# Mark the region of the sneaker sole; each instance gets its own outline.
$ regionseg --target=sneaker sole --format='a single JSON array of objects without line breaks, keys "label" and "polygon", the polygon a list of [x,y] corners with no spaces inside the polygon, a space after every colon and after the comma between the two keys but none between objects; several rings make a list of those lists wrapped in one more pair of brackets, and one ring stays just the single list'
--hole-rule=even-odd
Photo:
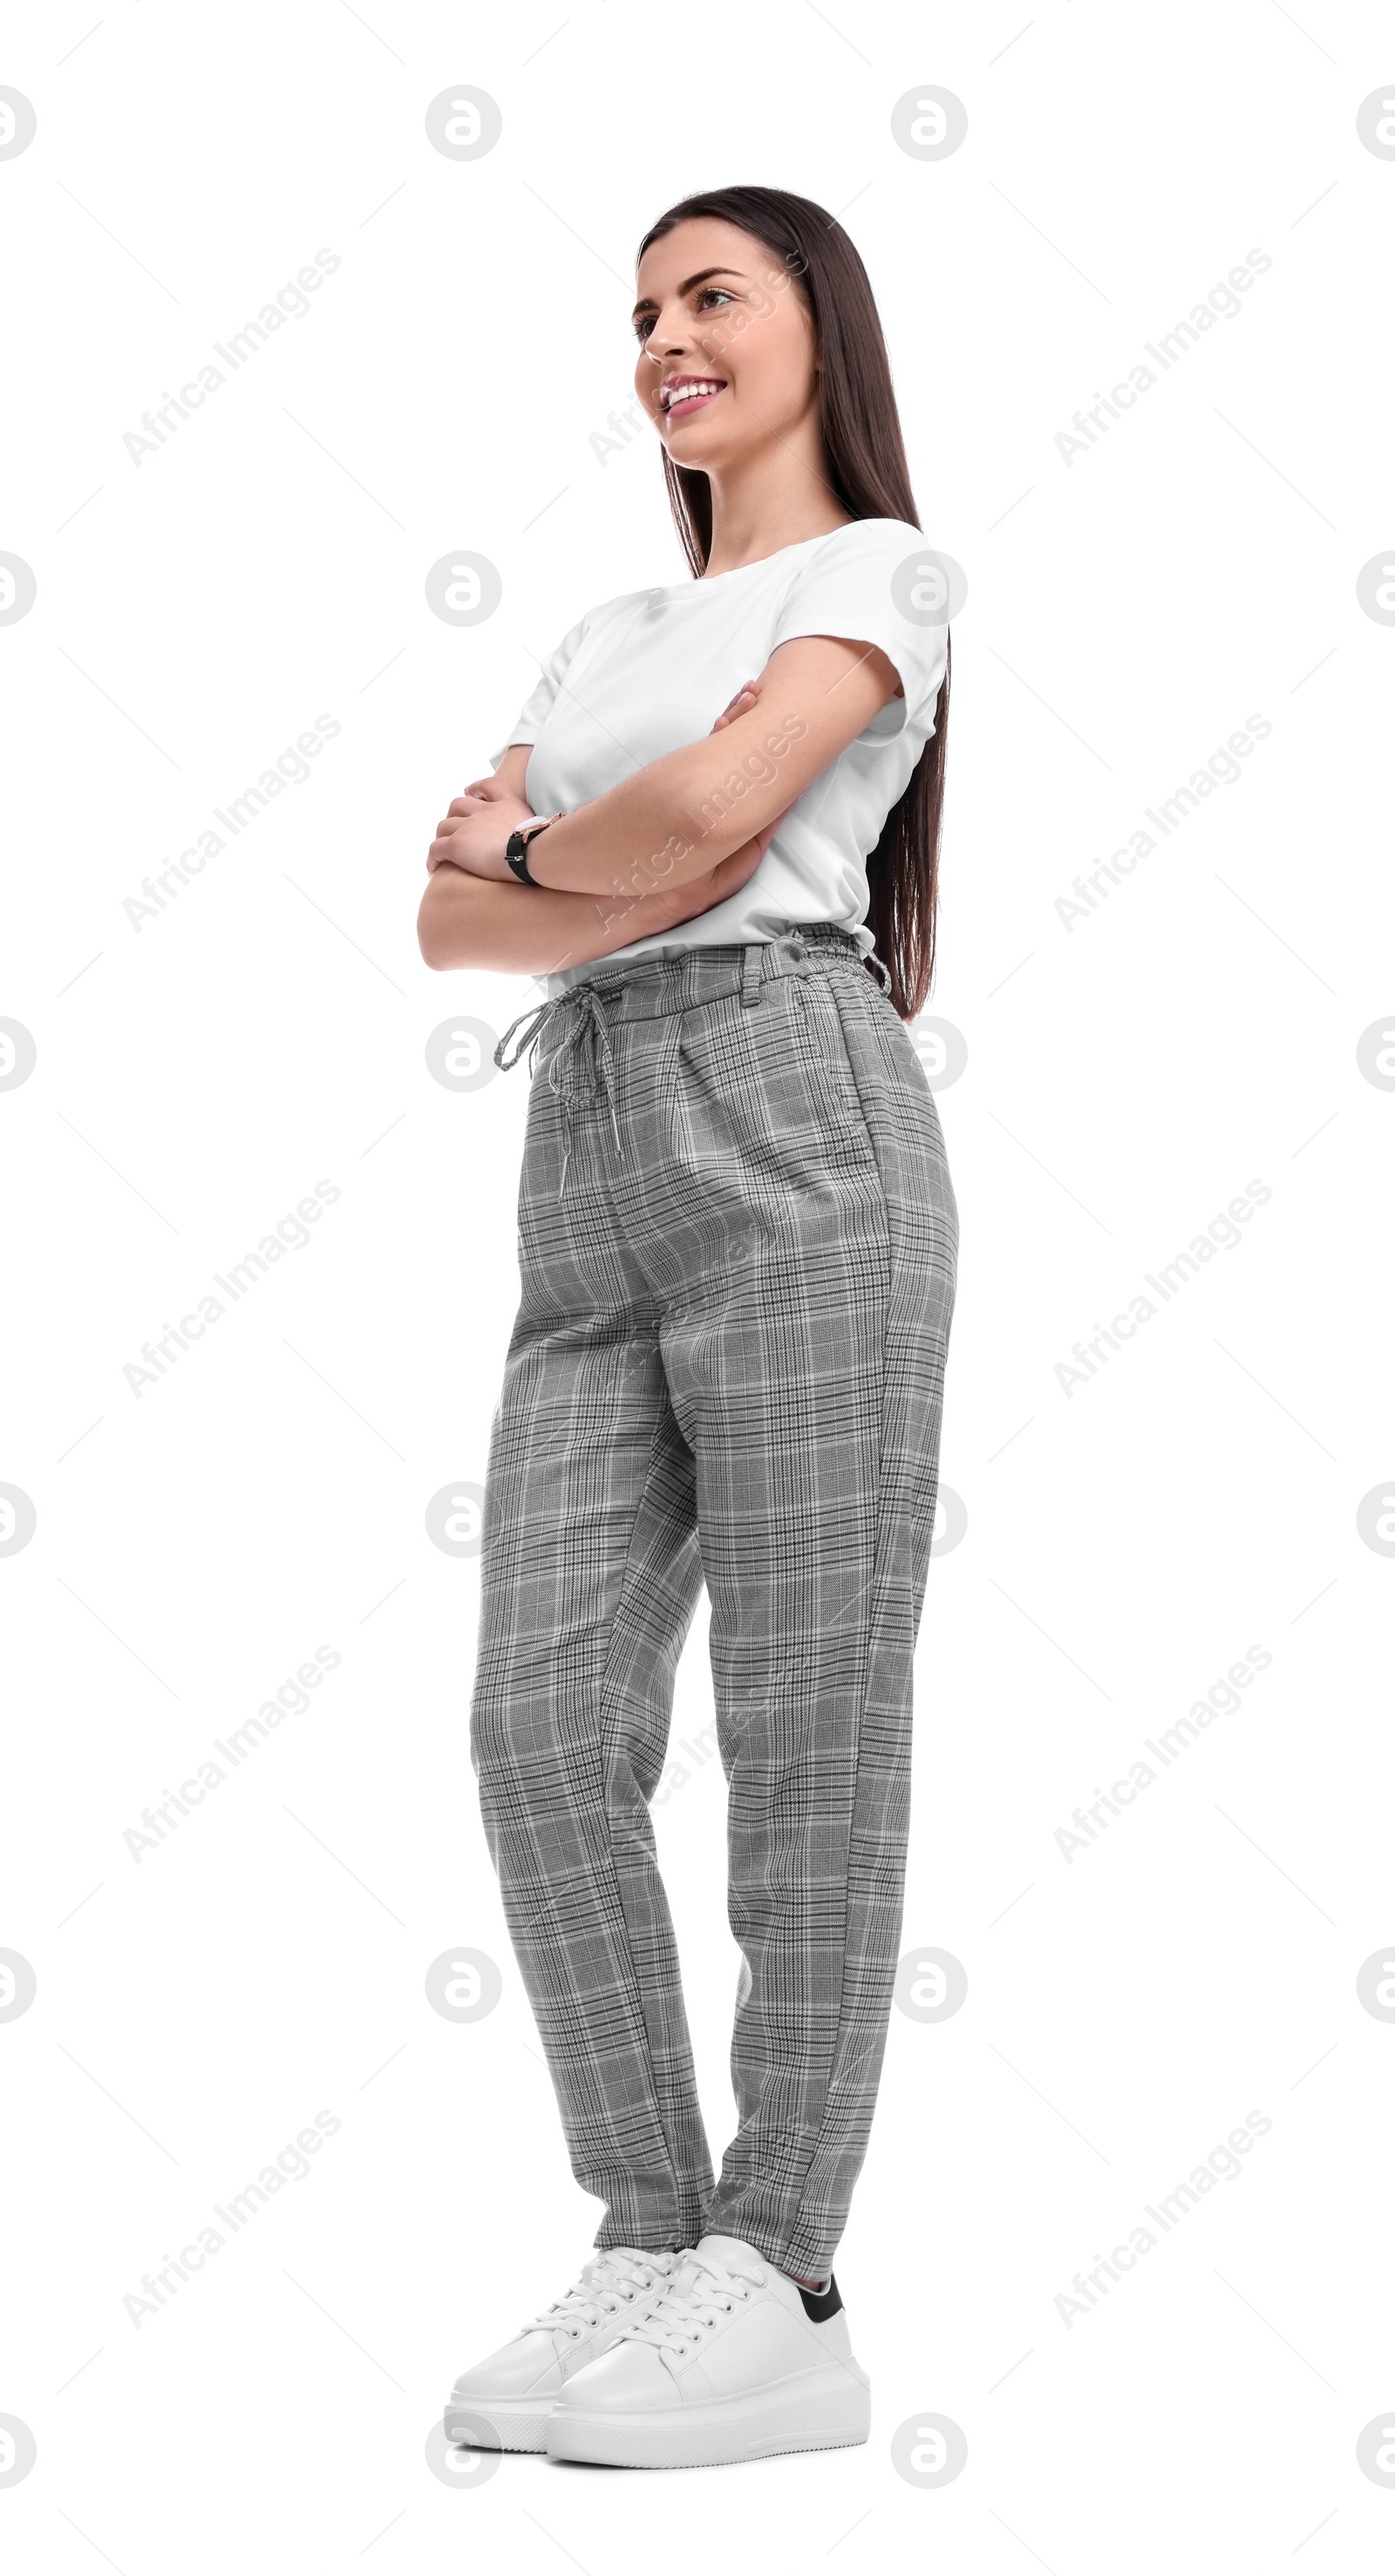
[{"label": "sneaker sole", "polygon": [[556,2395],[543,2398],[449,2399],[443,2416],[446,2441],[454,2446],[502,2451],[546,2453],[547,2427]]},{"label": "sneaker sole", "polygon": [[798,2375],[753,2399],[741,2396],[634,2413],[584,2412],[558,2399],[547,2422],[546,2447],[549,2457],[590,2463],[655,2468],[733,2464],[774,2455],[866,2443],[870,2430],[870,2381],[854,2362]]}]

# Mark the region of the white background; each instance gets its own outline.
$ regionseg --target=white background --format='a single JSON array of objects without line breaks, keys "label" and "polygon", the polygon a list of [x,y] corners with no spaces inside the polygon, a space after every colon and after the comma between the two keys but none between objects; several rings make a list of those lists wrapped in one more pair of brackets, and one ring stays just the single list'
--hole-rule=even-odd
[{"label": "white background", "polygon": [[[3,1012],[34,1034],[34,1074],[2,1095],[9,1391],[0,1475],[34,1500],[35,1537],[1,1564],[8,1634],[2,1943],[33,1964],[36,2001],[0,2031],[8,2120],[0,2409],[32,2428],[37,2465],[0,2497],[17,2570],[390,2569],[938,2566],[971,2572],[1387,2568],[1395,2497],[1357,2466],[1357,2435],[1395,2401],[1388,2229],[1393,2028],[1357,2001],[1358,1968],[1394,1935],[1384,1658],[1392,1564],[1358,1534],[1357,1507],[1389,1474],[1389,1094],[1358,1069],[1357,1040],[1389,1008],[1389,630],[1358,605],[1357,574],[1390,540],[1388,258],[1394,168],[1358,141],[1357,106],[1394,72],[1387,12],[1372,5],[972,6],[441,7],[251,0],[233,13],[120,0],[8,12],[0,77],[34,102],[36,140],[0,170],[8,291],[3,547],[34,568],[36,605],[0,635],[7,718]],[[963,1033],[968,1068],[939,1098],[963,1232],[941,1471],[968,1529],[932,1566],[922,1634],[906,1937],[963,1961],[968,2001],[938,2026],[895,2011],[872,2147],[836,2266],[875,2402],[867,2448],[659,2478],[508,2460],[463,2493],[432,2477],[423,2449],[451,2377],[576,2275],[599,2215],[574,2187],[481,1832],[466,1737],[479,1571],[427,1537],[429,1498],[480,1479],[516,1289],[513,1222],[527,1071],[457,1093],[427,1071],[427,1038],[458,1012],[498,1030],[538,997],[526,981],[428,972],[414,942],[426,841],[585,605],[682,570],[649,433],[602,460],[591,439],[629,399],[634,245],[676,195],[733,180],[791,187],[846,215],[883,310],[924,528],[969,581],[956,629],[938,980],[927,1010]],[[674,1776],[658,1815],[715,2158],[732,2127],[720,1764]],[[124,1367],[323,1178],[341,1191],[311,1235],[138,1397]],[[323,712],[342,727],[316,764],[139,931],[122,905]],[[122,2302],[322,2109],[341,2124],[311,2165],[139,2328]],[[323,1643],[342,1658],[315,1695],[139,1862],[125,1833]],[[1273,728],[1244,766],[1069,932],[1055,902],[1255,713]],[[1273,1196],[1141,1333],[1067,1397],[1056,1367],[1254,1179]],[[1056,1832],[1256,1644],[1270,1667],[1107,1831],[1067,1862]],[[274,338],[138,466],[125,436],[324,247],[342,264]],[[1273,264],[1135,408],[1068,466],[1055,437],[1256,248]],[[1271,2129],[1127,2277],[1067,2326],[1056,2300],[1253,2110]],[[499,1961],[503,2000],[463,2027],[430,2009],[426,1969],[462,1943]],[[503,139],[466,164],[427,143],[428,102],[465,81],[499,101]],[[503,605],[468,630],[432,615],[427,569],[462,547],[499,567]],[[927,81],[964,100],[968,140],[941,163],[899,149],[891,109]],[[898,2474],[891,2436],[932,2412],[963,2428],[968,2465],[939,2490]],[[680,1673],[674,1751],[711,1716],[701,1618]]]}]

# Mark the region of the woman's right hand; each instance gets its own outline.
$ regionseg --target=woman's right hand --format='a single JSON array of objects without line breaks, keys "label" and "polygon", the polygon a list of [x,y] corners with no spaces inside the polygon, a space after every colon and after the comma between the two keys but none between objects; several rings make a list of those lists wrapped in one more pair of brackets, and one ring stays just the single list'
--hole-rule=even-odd
[{"label": "woman's right hand", "polygon": [[715,721],[711,731],[715,733],[725,728],[738,716],[745,713],[750,705],[754,705],[761,694],[759,682],[751,681],[742,684]]}]

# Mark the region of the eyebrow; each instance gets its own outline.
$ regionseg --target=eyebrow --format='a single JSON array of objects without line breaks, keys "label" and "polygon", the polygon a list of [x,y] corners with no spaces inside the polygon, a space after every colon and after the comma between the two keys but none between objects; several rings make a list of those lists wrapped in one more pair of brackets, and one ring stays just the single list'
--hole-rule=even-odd
[{"label": "eyebrow", "polygon": [[[681,283],[679,290],[680,296],[686,296],[697,286],[714,277],[720,276],[743,277],[744,273],[727,266],[717,265],[698,272]],[[658,309],[654,299],[646,297],[634,306],[632,318],[636,318],[643,312]]]}]

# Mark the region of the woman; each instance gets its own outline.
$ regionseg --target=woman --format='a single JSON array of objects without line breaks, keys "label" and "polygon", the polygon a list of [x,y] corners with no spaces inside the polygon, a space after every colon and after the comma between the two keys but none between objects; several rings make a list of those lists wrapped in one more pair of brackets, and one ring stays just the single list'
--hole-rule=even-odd
[{"label": "woman", "polygon": [[[492,773],[454,801],[431,846],[418,935],[428,964],[547,976],[518,1207],[522,1295],[490,1446],[471,1751],[511,1936],[547,2053],[576,2179],[606,2210],[578,2282],[456,2385],[446,2427],[457,2441],[637,2466],[710,2463],[866,2440],[870,2400],[831,2267],[871,2125],[901,1933],[911,1750],[912,1664],[930,1548],[959,1225],[936,1108],[904,1023],[929,991],[949,663],[947,628],[926,616],[925,564],[879,322],[862,263],[840,226],[806,199],[741,187],[687,198],[652,227],[638,258],[636,389],[655,429],[693,579],[609,602],[580,620],[545,667]],[[730,2062],[740,2124],[714,2182],[648,1806],[665,1760],[675,1666],[705,1579],[719,1740],[729,1791],[729,1921],[743,1957]]]}]

